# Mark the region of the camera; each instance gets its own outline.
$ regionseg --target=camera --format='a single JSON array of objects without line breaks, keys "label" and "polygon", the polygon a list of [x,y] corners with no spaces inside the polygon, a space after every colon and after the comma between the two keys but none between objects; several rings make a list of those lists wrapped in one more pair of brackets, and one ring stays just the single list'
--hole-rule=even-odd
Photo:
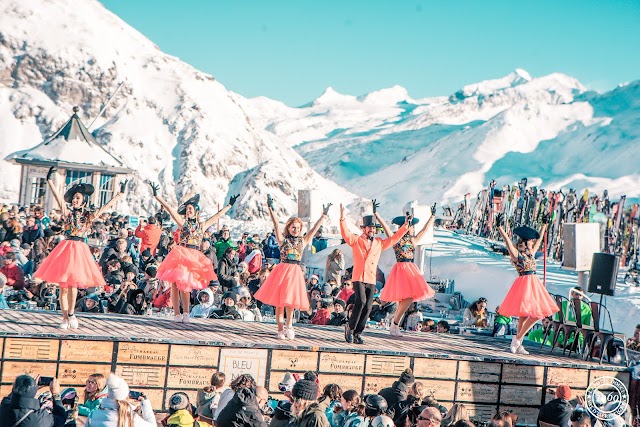
[{"label": "camera", "polygon": [[37,384],[39,387],[42,386],[50,386],[54,378],[52,377],[40,376],[42,377],[39,377]]},{"label": "camera", "polygon": [[138,400],[140,397],[144,397],[144,395],[142,392],[134,391],[130,391],[129,394],[129,398],[134,400]]}]

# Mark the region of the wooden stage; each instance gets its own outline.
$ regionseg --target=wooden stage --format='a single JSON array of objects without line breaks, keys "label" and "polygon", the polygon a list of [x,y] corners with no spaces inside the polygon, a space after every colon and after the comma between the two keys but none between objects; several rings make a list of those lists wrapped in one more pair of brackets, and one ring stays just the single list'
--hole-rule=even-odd
[{"label": "wooden stage", "polygon": [[307,325],[296,326],[296,341],[276,340],[274,324],[225,320],[195,319],[189,324],[173,323],[172,318],[116,315],[79,315],[80,329],[63,331],[58,329],[59,313],[42,311],[0,310],[0,350],[2,355],[0,395],[7,395],[16,376],[24,372],[59,377],[63,385],[82,386],[90,373],[115,371],[127,380],[132,390],[145,390],[156,410],[165,411],[167,398],[176,390],[186,391],[194,397],[198,389],[208,384],[212,374],[218,369],[230,376],[250,372],[258,382],[267,386],[274,398],[279,396],[278,384],[286,372],[319,371],[321,384],[338,383],[344,389],[355,389],[366,394],[390,385],[406,367],[411,367],[417,379],[425,383],[437,399],[443,402],[464,402],[479,419],[486,419],[499,410],[513,409],[520,414],[520,420],[534,423],[540,405],[553,398],[553,391],[558,384],[569,384],[577,394],[598,376],[615,376],[628,386],[631,377],[626,367],[586,362],[579,358],[562,356],[558,349],[552,355],[548,348],[540,349],[536,346],[526,346],[531,355],[512,355],[509,350],[509,340],[486,337],[471,337],[446,334],[408,333],[403,338],[391,339],[387,331],[372,329],[365,330],[365,346],[350,345],[345,342],[342,328]]}]

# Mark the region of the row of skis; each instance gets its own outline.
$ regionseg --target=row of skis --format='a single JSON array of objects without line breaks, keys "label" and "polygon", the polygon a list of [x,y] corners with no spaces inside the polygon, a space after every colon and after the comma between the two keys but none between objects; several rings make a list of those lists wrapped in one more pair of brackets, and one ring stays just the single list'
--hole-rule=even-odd
[{"label": "row of skis", "polygon": [[[623,267],[628,267],[627,280],[639,283],[638,251],[640,212],[638,204],[626,205],[626,195],[615,201],[610,200],[606,190],[601,194],[590,194],[587,189],[580,195],[573,189],[569,189],[568,193],[561,191],[548,191],[532,186],[527,186],[527,179],[523,178],[517,185],[498,188],[495,180],[479,193],[473,204],[468,193],[455,213],[451,208],[444,208],[452,220],[452,227],[465,234],[474,235],[496,242],[499,238],[498,225],[505,226],[507,221],[497,225],[498,214],[508,221],[508,233],[521,224],[540,230],[545,214],[550,218],[544,249],[549,258],[561,262],[563,258],[563,247],[562,230],[565,223],[597,222],[601,224],[601,247],[603,252],[619,255]],[[498,252],[507,253],[503,244],[493,244],[492,248]]]}]

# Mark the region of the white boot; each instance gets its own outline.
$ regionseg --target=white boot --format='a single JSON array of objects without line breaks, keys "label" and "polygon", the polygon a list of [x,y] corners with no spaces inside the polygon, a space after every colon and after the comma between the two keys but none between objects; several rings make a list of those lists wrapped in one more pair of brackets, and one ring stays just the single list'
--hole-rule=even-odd
[{"label": "white boot", "polygon": [[403,336],[400,330],[399,325],[395,324],[392,320],[392,323],[390,327],[390,335],[393,336],[397,337],[401,337]]},{"label": "white boot", "polygon": [[515,354],[516,352],[517,354],[518,349],[521,345],[521,341],[516,338],[518,337],[514,336],[513,335],[512,341],[510,347],[511,352]]}]

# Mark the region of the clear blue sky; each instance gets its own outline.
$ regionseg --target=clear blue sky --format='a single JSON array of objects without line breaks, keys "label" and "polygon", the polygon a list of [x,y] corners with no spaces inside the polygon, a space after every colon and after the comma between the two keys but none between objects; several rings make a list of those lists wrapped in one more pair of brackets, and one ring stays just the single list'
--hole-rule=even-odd
[{"label": "clear blue sky", "polygon": [[163,50],[214,76],[229,89],[248,97],[263,95],[296,106],[309,102],[330,85],[340,93],[359,95],[397,84],[405,86],[413,98],[450,94],[466,84],[503,76],[519,66],[535,77],[557,71],[576,77],[589,88],[603,90],[615,87],[618,83],[640,79],[640,0],[581,1],[533,0],[456,1],[352,0],[231,0],[101,0],[106,7],[149,38]]}]

